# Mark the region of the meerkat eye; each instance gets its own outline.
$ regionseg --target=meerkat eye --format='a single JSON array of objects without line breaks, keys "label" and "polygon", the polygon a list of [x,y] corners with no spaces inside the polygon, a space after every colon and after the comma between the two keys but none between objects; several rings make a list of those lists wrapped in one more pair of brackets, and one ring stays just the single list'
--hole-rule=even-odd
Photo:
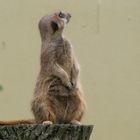
[{"label": "meerkat eye", "polygon": [[65,16],[61,11],[59,14],[60,19],[61,18],[65,18]]}]

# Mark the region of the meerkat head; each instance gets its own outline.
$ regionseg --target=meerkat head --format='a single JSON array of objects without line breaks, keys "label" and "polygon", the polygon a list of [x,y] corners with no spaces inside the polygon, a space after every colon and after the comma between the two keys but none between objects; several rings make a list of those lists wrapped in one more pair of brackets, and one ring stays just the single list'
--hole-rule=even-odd
[{"label": "meerkat head", "polygon": [[52,35],[58,34],[60,33],[61,35],[65,26],[69,21],[71,17],[72,16],[68,13],[65,13],[61,11],[56,11],[58,12],[54,12],[54,13],[47,16],[45,16],[42,18],[41,19],[39,23],[39,28],[41,35],[42,38],[46,38],[49,35],[54,36]]}]

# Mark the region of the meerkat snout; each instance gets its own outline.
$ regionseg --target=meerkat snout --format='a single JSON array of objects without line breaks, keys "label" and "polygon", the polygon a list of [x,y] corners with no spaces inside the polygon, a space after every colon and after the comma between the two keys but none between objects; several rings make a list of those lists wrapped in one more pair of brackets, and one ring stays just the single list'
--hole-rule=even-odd
[{"label": "meerkat snout", "polygon": [[[60,28],[61,30],[61,26],[63,29],[65,25],[70,21],[71,15],[70,13],[65,13],[61,11],[59,11],[58,14],[55,15],[59,17],[57,18],[61,21],[56,23],[58,23],[58,30]],[[62,20],[62,24],[61,22]]]},{"label": "meerkat snout", "polygon": [[59,14],[59,18],[60,16],[61,20],[65,20],[66,22],[67,23],[68,23],[71,17],[71,14],[70,13],[66,13],[66,14],[60,11]]},{"label": "meerkat snout", "polygon": [[69,12],[67,15],[67,23],[70,21],[71,15]]}]

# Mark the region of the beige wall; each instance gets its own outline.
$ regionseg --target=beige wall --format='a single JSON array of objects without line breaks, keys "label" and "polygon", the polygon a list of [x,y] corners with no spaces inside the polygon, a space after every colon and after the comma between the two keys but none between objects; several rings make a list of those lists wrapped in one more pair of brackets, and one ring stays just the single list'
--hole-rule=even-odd
[{"label": "beige wall", "polygon": [[65,31],[66,36],[70,39],[73,44],[82,69],[81,76],[86,98],[88,105],[88,109],[83,122],[87,124],[95,124],[95,128],[91,140],[140,140],[140,0],[76,0],[28,0],[0,0],[0,84],[4,86],[4,90],[0,92],[0,120],[14,119],[19,118],[28,118],[32,117],[30,110],[30,103],[37,74],[39,70],[40,38],[37,26],[39,19],[45,14],[56,9],[62,9],[73,14],[72,20]]}]

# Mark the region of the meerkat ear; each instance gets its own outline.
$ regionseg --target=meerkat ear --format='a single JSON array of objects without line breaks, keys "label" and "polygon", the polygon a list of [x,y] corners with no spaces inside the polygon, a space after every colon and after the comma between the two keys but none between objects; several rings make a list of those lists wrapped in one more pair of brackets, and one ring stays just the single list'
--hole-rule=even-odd
[{"label": "meerkat ear", "polygon": [[54,32],[55,33],[59,28],[58,24],[56,22],[52,21],[51,24],[52,28]]}]

